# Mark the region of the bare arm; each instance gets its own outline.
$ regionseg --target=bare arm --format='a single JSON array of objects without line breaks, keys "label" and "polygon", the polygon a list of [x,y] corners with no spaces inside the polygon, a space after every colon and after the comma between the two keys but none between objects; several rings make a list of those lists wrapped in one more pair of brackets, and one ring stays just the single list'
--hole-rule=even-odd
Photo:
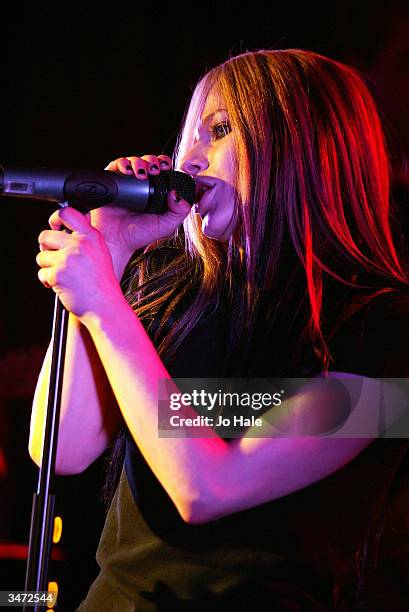
[{"label": "bare arm", "polygon": [[[101,234],[93,228],[81,214],[69,208],[55,213],[54,221],[56,229],[62,221],[74,232],[70,236],[54,230],[49,237],[50,246],[57,242],[58,252],[48,251],[39,255],[42,283],[57,289],[67,309],[76,314],[87,330],[96,349],[127,427],[151,468],[173,501],[183,519],[193,523],[200,523],[245,509],[282,496],[307,486],[334,472],[357,456],[370,442],[374,435],[343,439],[296,437],[283,438],[267,437],[261,439],[245,437],[233,444],[228,444],[209,430],[209,438],[158,438],[158,383],[161,378],[172,381],[145,329],[122,295],[112,269],[112,260]],[[309,394],[298,398],[297,412],[306,412],[320,404],[319,397]],[[361,406],[365,409],[374,398],[374,390],[369,382],[368,394],[361,393]],[[101,431],[100,425],[91,433],[98,437]]]},{"label": "bare arm", "polygon": [[[273,500],[303,488],[335,472],[356,457],[377,435],[377,420],[366,421],[364,430],[359,429],[363,414],[365,421],[372,411],[367,409],[379,401],[377,381],[365,378],[359,400],[345,427],[351,427],[350,419],[354,420],[358,437],[327,437],[296,437],[292,431],[290,437],[275,437],[274,431],[262,438],[246,436],[229,444],[208,431],[209,438],[158,438],[158,380],[170,377],[144,328],[124,301],[114,307],[122,325],[117,325],[111,314],[112,304],[107,305],[106,312],[84,318],[108,376],[127,426],[150,466],[172,499],[184,520],[193,523],[201,523]],[[283,414],[293,409],[301,415],[315,406],[322,412],[322,393],[311,390],[297,398],[296,403],[283,402]],[[266,417],[265,426],[274,429]],[[398,403],[402,396],[398,394]],[[343,428],[337,434],[342,435]]]},{"label": "bare arm", "polygon": [[[98,354],[87,330],[74,315],[70,313],[57,456],[57,472],[66,474],[81,472],[105,450],[123,422]],[[161,215],[136,214],[119,207],[105,207],[93,210],[88,216],[94,227],[103,230],[104,236],[96,249],[106,251],[105,270],[97,288],[92,284],[98,275],[95,270],[80,265],[81,277],[77,288],[98,305],[98,301],[105,302],[110,300],[111,285],[115,285],[114,293],[119,292],[119,281],[127,263],[134,252],[156,240],[172,234],[190,211],[190,205],[176,198],[176,193],[171,191],[168,198],[169,211]],[[50,364],[50,351],[48,351],[40,375],[35,394],[32,412],[29,451],[32,458],[37,464],[41,461],[43,435]],[[44,278],[44,273],[54,272],[53,262],[58,260],[60,264],[67,261],[70,242],[76,240],[75,233],[70,237],[63,232],[46,230],[39,235],[40,251],[36,259],[41,267],[39,274],[40,281]],[[148,174],[159,174],[159,164],[171,168],[172,160],[164,155],[157,157],[149,156],[122,158],[110,163],[107,169],[127,173],[131,163],[137,180],[146,180]],[[83,242],[79,239],[67,269],[71,275],[79,261]],[[72,313],[71,305],[65,301],[64,306]],[[138,171],[142,166],[146,173],[142,177]],[[49,288],[55,285],[45,280],[44,285]]]},{"label": "bare arm", "polygon": [[[105,450],[114,437],[122,421],[121,413],[118,409],[104,370],[88,332],[75,316],[70,314],[69,319],[64,376],[56,464],[57,474],[75,474],[83,471]],[[38,381],[34,397],[31,418],[29,449],[30,455],[37,465],[41,460],[45,416],[47,404],[48,386],[51,358],[51,345],[45,357]]]}]

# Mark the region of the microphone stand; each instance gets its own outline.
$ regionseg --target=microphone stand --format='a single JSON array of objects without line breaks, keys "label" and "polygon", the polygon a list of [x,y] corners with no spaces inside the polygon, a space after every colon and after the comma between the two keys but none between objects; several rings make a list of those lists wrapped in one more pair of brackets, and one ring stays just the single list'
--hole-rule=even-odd
[{"label": "microphone stand", "polygon": [[[28,556],[25,583],[25,591],[48,592],[48,566],[50,557],[53,532],[55,494],[54,489],[56,452],[57,446],[64,364],[69,313],[62,304],[57,294],[55,298],[52,332],[52,354],[46,417],[41,464],[38,481],[37,492],[34,494],[31,519]],[[42,612],[46,607],[46,601],[29,606],[23,605],[23,612],[30,612],[34,608],[35,612]]]},{"label": "microphone stand", "polygon": [[[31,197],[58,202],[61,208],[67,206],[70,202],[61,200],[67,197],[74,206],[80,202],[89,210],[105,203],[110,203],[122,185],[122,205],[135,209],[135,201],[143,200],[143,206],[137,206],[136,210],[144,210],[149,202],[149,208],[146,212],[158,213],[166,211],[165,199],[171,188],[175,190],[192,205],[195,197],[195,185],[192,178],[181,172],[169,171],[150,179],[149,183],[134,181],[130,182],[130,177],[119,176],[108,171],[77,171],[38,169],[34,172],[30,169],[3,168],[0,164],[0,195],[9,195],[19,197]],[[54,492],[55,466],[62,387],[68,320],[68,313],[56,294],[55,301],[52,335],[52,357],[42,455],[37,491],[34,495],[31,518],[28,556],[25,583],[25,591],[48,592],[47,574],[52,540],[55,496]],[[34,601],[34,605],[23,605],[23,612],[29,612],[34,607],[35,612],[41,612],[47,606]],[[37,194],[33,187],[39,185]],[[56,200],[56,194],[62,199]]]}]

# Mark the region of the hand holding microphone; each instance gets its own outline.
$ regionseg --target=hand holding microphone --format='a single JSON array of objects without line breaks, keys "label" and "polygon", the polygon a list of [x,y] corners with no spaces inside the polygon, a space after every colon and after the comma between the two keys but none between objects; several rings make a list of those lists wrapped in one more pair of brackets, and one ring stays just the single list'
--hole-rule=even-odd
[{"label": "hand holding microphone", "polygon": [[[120,286],[114,280],[119,280],[127,263],[134,252],[157,240],[171,236],[192,209],[189,203],[178,195],[175,189],[171,189],[166,196],[167,212],[156,214],[145,212],[134,213],[130,209],[117,205],[104,205],[93,209],[85,215],[70,206],[54,212],[50,219],[50,230],[45,230],[39,235],[40,252],[37,257],[37,262],[40,267],[39,276],[41,282],[58,293],[65,307],[80,318],[87,312],[104,306],[111,293],[114,300]],[[145,208],[150,199],[145,192],[151,183],[155,184],[161,176],[166,174],[171,166],[171,159],[165,156],[148,156],[120,158],[108,164],[106,173],[118,173],[118,178],[125,178],[137,184],[134,193],[145,194]],[[194,198],[194,183],[190,176],[182,173],[176,173],[186,177],[193,185],[189,196],[193,204]],[[57,231],[66,226],[73,233],[69,234]],[[142,195],[138,201],[142,203]]]},{"label": "hand holding microphone", "polygon": [[170,236],[183,221],[190,211],[195,199],[195,183],[189,175],[182,172],[173,171],[170,157],[163,155],[119,158],[109,163],[105,170],[76,170],[64,169],[0,167],[0,195],[25,199],[46,200],[69,206],[83,213],[88,213],[93,226],[102,232],[115,258],[123,259],[131,256],[134,251],[160,239]]}]

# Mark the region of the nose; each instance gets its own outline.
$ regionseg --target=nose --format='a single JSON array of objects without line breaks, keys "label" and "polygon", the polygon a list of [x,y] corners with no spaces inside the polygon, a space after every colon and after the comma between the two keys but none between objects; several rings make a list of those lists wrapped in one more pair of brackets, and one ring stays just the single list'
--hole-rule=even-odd
[{"label": "nose", "polygon": [[197,144],[190,149],[183,158],[180,167],[182,171],[187,173],[191,175],[191,176],[195,176],[204,171],[209,167],[209,162],[205,153],[202,146],[201,148],[198,142]]}]

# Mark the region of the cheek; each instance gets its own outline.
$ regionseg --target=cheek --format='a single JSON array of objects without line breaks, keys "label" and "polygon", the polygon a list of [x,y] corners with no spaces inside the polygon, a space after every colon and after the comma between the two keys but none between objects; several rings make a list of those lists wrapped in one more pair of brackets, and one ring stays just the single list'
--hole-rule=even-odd
[{"label": "cheek", "polygon": [[234,178],[236,170],[236,157],[234,153],[232,145],[226,142],[226,145],[214,151],[210,159],[210,169],[213,169],[215,175],[223,179],[227,184],[232,185],[234,184]]},{"label": "cheek", "polygon": [[225,162],[226,170],[226,174],[228,178],[227,180],[228,182],[232,187],[235,186],[236,182],[237,164],[236,157],[230,153],[226,157],[226,164]]}]

